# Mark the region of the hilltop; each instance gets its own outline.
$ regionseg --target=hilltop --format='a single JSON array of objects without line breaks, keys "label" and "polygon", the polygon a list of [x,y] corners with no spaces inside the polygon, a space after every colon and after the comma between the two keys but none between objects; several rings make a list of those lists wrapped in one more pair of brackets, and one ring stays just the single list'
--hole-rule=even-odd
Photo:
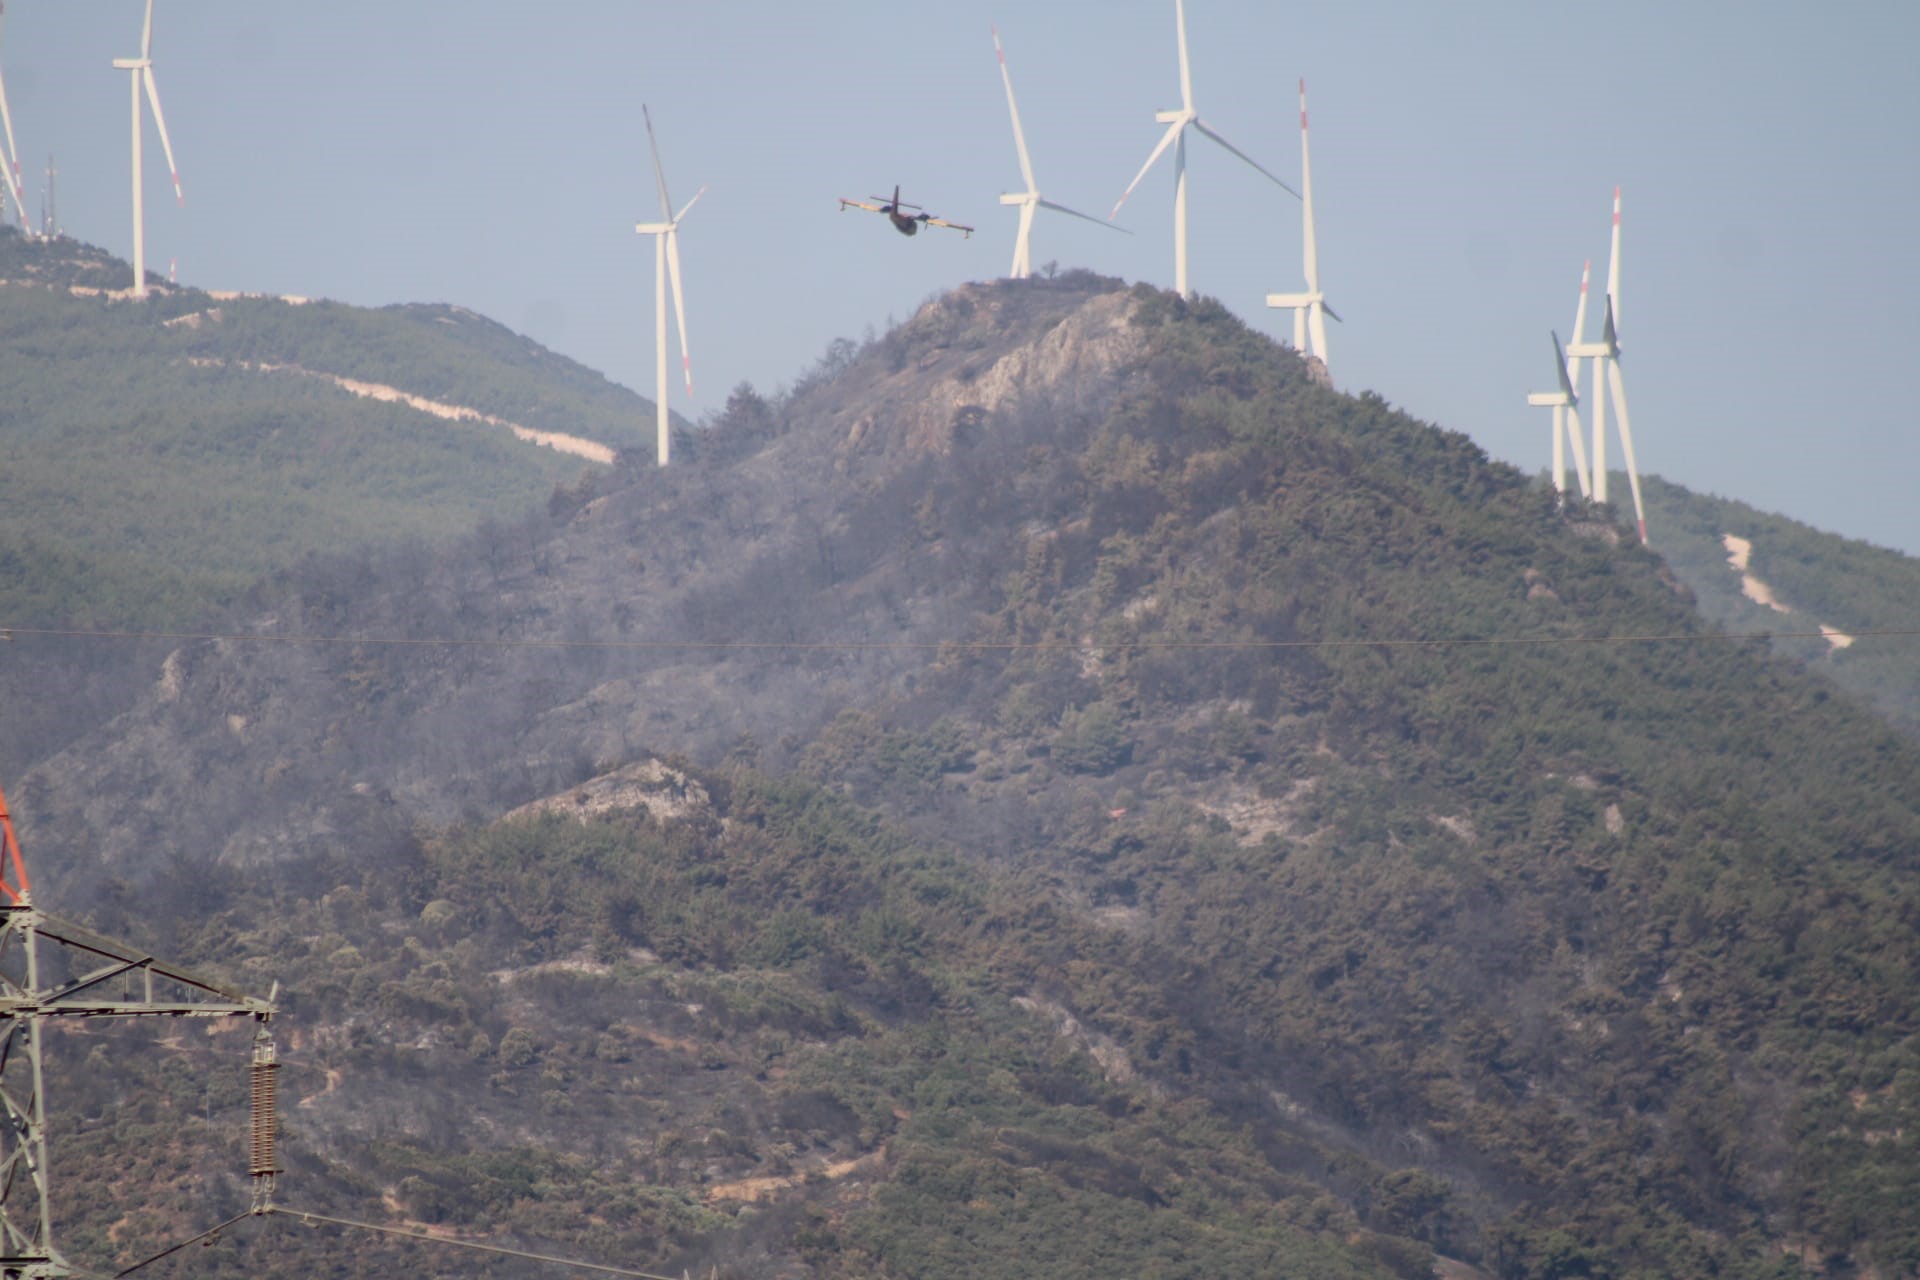
[{"label": "hilltop", "polygon": [[[1920,871],[1920,748],[1786,659],[1716,633],[1668,565],[1597,519],[1566,520],[1528,477],[1372,396],[1341,396],[1219,307],[1073,272],[1055,279],[962,286],[864,348],[840,344],[783,398],[738,391],[690,465],[640,477],[606,470],[519,519],[404,557],[367,550],[284,570],[237,604],[235,632],[391,637],[421,644],[191,644],[167,654],[127,713],[27,772],[10,795],[49,905],[86,904],[99,924],[289,992],[292,1175],[306,1203],[671,1267],[821,1276],[1228,1274],[1572,1276],[1902,1274],[1920,1264],[1913,1156],[1920,1125],[1920,977],[1910,943]],[[99,1076],[76,1072],[98,1199],[77,1227],[95,1259],[133,1260],[121,1215],[220,1199],[192,1170],[238,1164],[189,1127],[139,1129],[154,1176],[134,1187],[99,1172],[136,1133]],[[325,1247],[309,1236],[195,1258],[223,1273],[306,1274]],[[390,1269],[426,1260],[405,1244],[355,1246]],[[1593,644],[1601,635],[1685,636],[1680,642]]]},{"label": "hilltop", "polygon": [[233,598],[263,575],[317,552],[435,540],[470,531],[481,518],[513,518],[589,468],[610,466],[617,449],[644,442],[651,403],[473,313],[451,306],[363,308],[306,299],[220,294],[155,282],[145,302],[126,296],[130,268],[97,249],[70,240],[38,241],[0,230],[0,450],[9,483],[0,517],[0,618],[15,625],[83,622],[108,626],[177,625]]}]

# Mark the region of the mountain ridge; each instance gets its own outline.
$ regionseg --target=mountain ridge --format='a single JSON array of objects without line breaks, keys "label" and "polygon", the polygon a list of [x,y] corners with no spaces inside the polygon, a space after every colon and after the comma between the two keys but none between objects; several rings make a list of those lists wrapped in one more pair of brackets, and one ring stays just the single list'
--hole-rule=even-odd
[{"label": "mountain ridge", "polygon": [[[24,568],[25,588],[0,599],[7,621],[178,624],[240,594],[259,575],[316,551],[446,536],[544,501],[587,462],[519,444],[509,431],[573,446],[583,433],[600,438],[592,462],[608,464],[616,447],[641,444],[645,401],[459,307],[408,307],[377,313],[330,303],[238,298],[217,302],[202,292],[157,284],[148,300],[102,302],[98,282],[120,269],[105,253],[71,241],[30,242],[9,229],[0,239],[0,443],[12,482],[0,543],[48,549],[77,577],[64,613]],[[458,436],[442,426],[433,397],[457,387],[477,426]],[[242,368],[295,364],[327,378],[302,387]]]},{"label": "mountain ridge", "polygon": [[[410,558],[361,553],[284,572],[246,602],[247,629],[425,642],[303,649],[231,639],[181,647],[137,708],[21,779],[15,813],[33,849],[86,851],[43,877],[128,928],[172,929],[194,955],[259,975],[282,963],[293,1012],[316,1019],[402,1126],[378,1145],[342,1097],[310,1124],[301,1175],[343,1197],[373,1169],[411,1213],[567,1241],[592,1237],[568,1212],[592,1203],[624,1242],[659,1227],[658,1264],[712,1257],[805,1274],[964,1274],[985,1256],[1012,1274],[1235,1270],[1424,1275],[1444,1256],[1507,1278],[1690,1273],[1760,1276],[1912,1265],[1920,1230],[1910,1211],[1920,979],[1911,951],[1920,749],[1759,644],[1716,633],[1664,562],[1591,519],[1570,524],[1527,476],[1369,396],[1339,396],[1220,307],[1070,272],[1056,280],[964,286],[865,347],[839,349],[782,401],[739,390],[685,468],[594,477],[525,519]],[[716,1220],[691,1188],[785,1177],[765,1218]],[[545,1147],[519,1121],[503,1149],[453,1123],[450,1080],[487,1116],[557,1116]],[[569,1091],[620,1117],[621,1142],[566,1118]],[[601,814],[505,813],[600,792],[629,799]],[[523,999],[488,979],[504,955],[552,1000]],[[680,819],[652,812],[649,787],[709,797]],[[620,1054],[676,1084],[626,1094]],[[380,1046],[421,1042],[417,1069]],[[1595,645],[1598,634],[1685,638]]]}]

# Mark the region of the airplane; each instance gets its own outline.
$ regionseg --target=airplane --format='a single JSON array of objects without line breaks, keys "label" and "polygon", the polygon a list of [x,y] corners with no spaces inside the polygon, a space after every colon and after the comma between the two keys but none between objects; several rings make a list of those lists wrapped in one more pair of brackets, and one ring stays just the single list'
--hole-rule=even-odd
[{"label": "airplane", "polygon": [[[974,228],[932,216],[916,205],[901,203],[900,188],[896,185],[892,199],[873,195],[869,199],[882,202],[874,204],[851,198],[840,198],[840,208],[843,213],[849,206],[886,215],[896,230],[907,236],[914,236],[923,224],[959,230],[963,232],[963,236],[969,238]],[[918,215],[905,213],[901,210],[919,210]]]}]

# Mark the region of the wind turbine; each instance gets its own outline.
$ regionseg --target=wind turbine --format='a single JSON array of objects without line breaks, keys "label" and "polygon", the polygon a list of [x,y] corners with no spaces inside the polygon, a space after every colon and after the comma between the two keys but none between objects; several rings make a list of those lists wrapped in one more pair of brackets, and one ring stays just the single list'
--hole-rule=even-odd
[{"label": "wind turbine", "polygon": [[1624,388],[1617,331],[1620,280],[1621,206],[1620,187],[1615,187],[1608,278],[1608,293],[1601,341],[1592,343],[1578,342],[1568,347],[1568,355],[1577,360],[1583,357],[1593,359],[1594,420],[1593,424],[1592,497],[1599,504],[1609,501],[1605,445],[1606,396],[1609,389],[1613,392],[1620,424],[1621,443],[1634,503],[1639,534],[1643,545],[1647,540],[1644,510]]},{"label": "wind turbine", "polygon": [[642,104],[663,218],[659,223],[636,223],[636,233],[655,235],[656,265],[655,316],[657,341],[656,360],[657,464],[664,468],[670,461],[670,432],[667,396],[667,343],[666,291],[670,276],[675,308],[686,389],[690,397],[692,387],[677,235],[677,226],[706,190],[704,186],[675,214],[670,203],[657,145],[648,109]]},{"label": "wind turbine", "polygon": [[1125,229],[1043,198],[1037,187],[1017,109],[1014,92],[997,29],[990,27],[1007,97],[1016,146],[1026,190],[1020,193],[1003,193],[1000,197],[1001,204],[1020,206],[1020,218],[1010,278],[1027,279],[1032,274],[1030,235],[1036,209],[1045,208],[1080,218],[1125,233]]},{"label": "wind turbine", "polygon": [[1108,220],[1115,218],[1121,206],[1170,145],[1175,150],[1175,182],[1174,225],[1176,290],[1183,298],[1193,296],[1188,284],[1187,242],[1186,130],[1193,128],[1239,158],[1298,199],[1300,194],[1229,142],[1201,119],[1193,104],[1183,0],[1175,0],[1182,101],[1181,109],[1155,112],[1155,121],[1169,125],[1167,130],[1116,204]]},{"label": "wind turbine", "polygon": [[[31,234],[31,221],[24,201],[23,188],[18,160],[18,151],[5,91],[4,78],[0,75],[0,124],[4,125],[5,152],[0,157],[0,165],[4,165],[4,173],[6,186],[12,197],[23,230]],[[4,13],[4,5],[0,3],[0,13]]]},{"label": "wind turbine", "polygon": [[130,72],[131,100],[131,131],[134,274],[133,298],[147,297],[144,261],[144,224],[142,150],[142,89],[151,105],[179,204],[184,207],[184,198],[159,99],[151,60],[153,0],[147,0],[140,57],[113,60],[112,67]]},{"label": "wind turbine", "polygon": [[1326,303],[1319,279],[1308,140],[1308,118],[1304,82],[1302,78],[1299,83],[1302,143],[1303,260],[1307,291],[1302,293],[1268,294],[1266,301],[1271,308],[1291,308],[1294,312],[1294,346],[1297,351],[1318,358],[1324,371],[1328,362],[1325,317],[1340,318]]},{"label": "wind turbine", "polygon": [[1583,498],[1591,492],[1586,455],[1578,411],[1578,398],[1573,378],[1569,374],[1568,359],[1556,335],[1551,333],[1558,389],[1553,392],[1528,394],[1527,401],[1529,405],[1553,408],[1553,480],[1556,492],[1563,505],[1565,492],[1565,449],[1568,441],[1572,442],[1578,487]]}]

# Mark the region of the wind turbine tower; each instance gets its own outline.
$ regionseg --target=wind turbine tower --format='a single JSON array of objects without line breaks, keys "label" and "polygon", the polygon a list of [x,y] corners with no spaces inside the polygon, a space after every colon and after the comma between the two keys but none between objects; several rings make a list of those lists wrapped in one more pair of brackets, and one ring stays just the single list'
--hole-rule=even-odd
[{"label": "wind turbine tower", "polygon": [[1120,208],[1170,145],[1175,153],[1174,243],[1175,253],[1175,289],[1184,299],[1193,296],[1188,282],[1187,229],[1186,134],[1189,128],[1194,129],[1237,157],[1298,199],[1299,193],[1222,137],[1198,115],[1193,100],[1183,0],[1175,0],[1182,102],[1181,109],[1158,111],[1154,119],[1169,126],[1161,139],[1115,205],[1108,221],[1117,216]]},{"label": "wind turbine tower", "polygon": [[1268,294],[1266,301],[1270,308],[1291,308],[1294,312],[1294,346],[1296,350],[1319,361],[1323,372],[1327,370],[1328,361],[1325,319],[1330,316],[1337,321],[1341,318],[1326,303],[1319,276],[1308,138],[1308,117],[1304,82],[1302,78],[1299,83],[1302,145],[1303,260],[1307,291],[1300,293]]},{"label": "wind turbine tower", "polygon": [[1037,187],[1018,112],[1013,88],[997,29],[990,27],[1007,97],[1018,157],[1026,190],[1019,193],[1004,193],[999,197],[1002,204],[1020,207],[1020,217],[1010,279],[1027,279],[1032,273],[1030,237],[1036,209],[1044,208],[1077,217],[1117,231],[1125,231],[1111,223],[1071,209],[1042,197]]},{"label": "wind turbine tower", "polygon": [[647,108],[643,109],[662,213],[662,222],[636,224],[636,233],[654,235],[656,266],[655,315],[657,344],[656,358],[657,464],[664,468],[670,461],[670,429],[667,390],[667,337],[666,290],[670,278],[675,309],[686,389],[690,397],[692,387],[677,235],[678,225],[705,191],[704,185],[675,215],[669,199],[656,140]]},{"label": "wind turbine tower", "polygon": [[131,102],[131,165],[134,282],[132,296],[139,299],[147,296],[144,255],[143,156],[142,92],[151,106],[179,204],[184,207],[184,197],[164,121],[151,59],[153,0],[147,0],[140,57],[113,60],[112,67],[130,72]]},{"label": "wind turbine tower", "polygon": [[1602,503],[1609,501],[1606,456],[1606,419],[1608,390],[1613,394],[1639,535],[1643,544],[1648,541],[1637,464],[1634,451],[1617,335],[1620,289],[1621,199],[1619,187],[1615,187],[1606,304],[1602,338],[1597,342],[1574,342],[1566,353],[1576,361],[1584,357],[1593,361],[1592,500]]}]

